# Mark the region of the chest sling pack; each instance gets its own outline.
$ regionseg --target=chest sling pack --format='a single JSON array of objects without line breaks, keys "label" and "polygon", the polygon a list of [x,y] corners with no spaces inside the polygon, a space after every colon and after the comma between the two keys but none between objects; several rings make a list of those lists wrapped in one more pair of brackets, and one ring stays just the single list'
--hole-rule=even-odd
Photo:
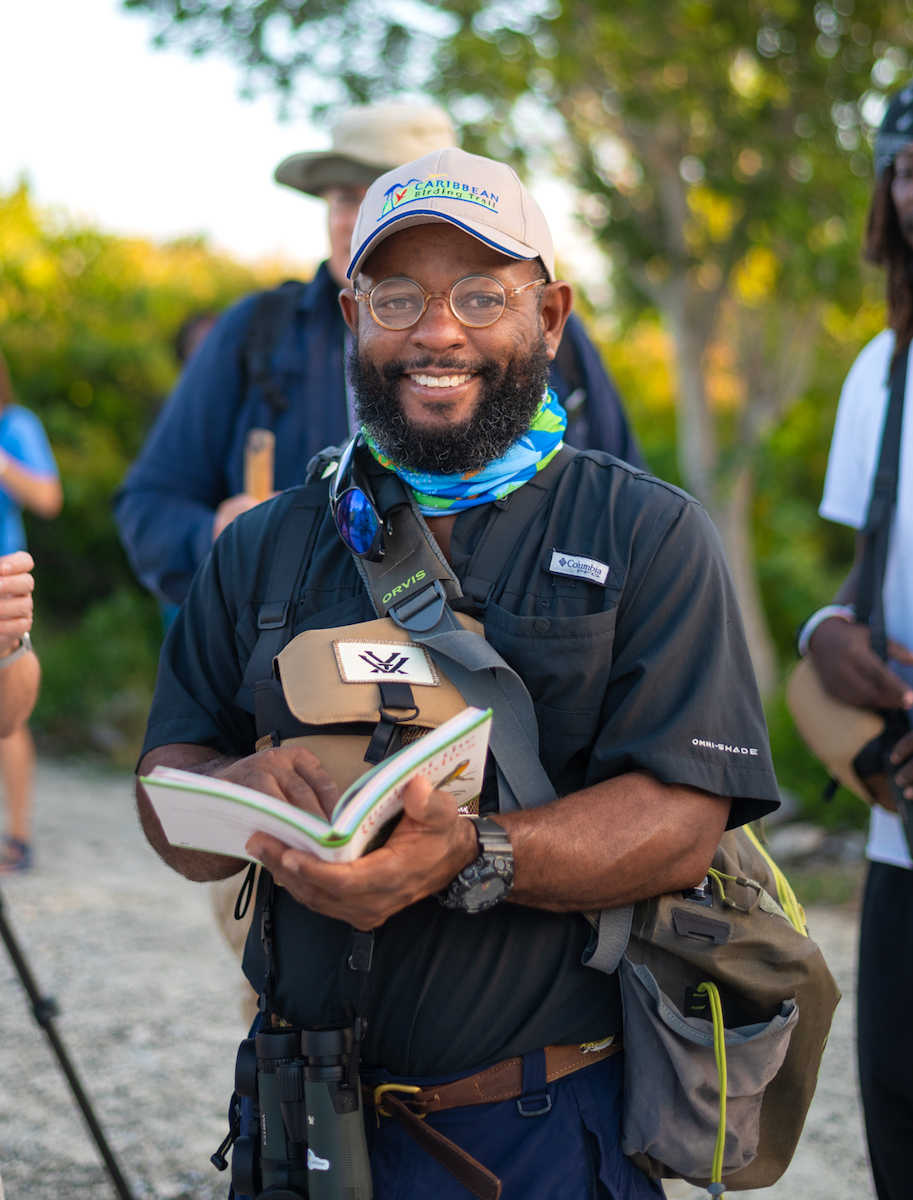
[{"label": "chest sling pack", "polygon": [[[792,1158],[812,1096],[821,1056],[839,994],[788,884],[750,829],[726,832],[703,886],[586,916],[593,930],[583,963],[610,974],[619,969],[624,1004],[625,1090],[622,1148],[651,1177],[684,1177],[718,1195],[724,1191],[768,1186],[779,1178]],[[482,619],[505,564],[576,453],[565,447],[542,472],[495,507],[461,582],[441,554],[407,488],[389,471],[376,481],[375,499],[385,522],[385,554],[380,564],[355,560],[379,619],[396,641],[404,635],[423,648],[459,693],[459,702],[494,709],[491,748],[497,772],[499,811],[533,808],[558,798],[538,756],[538,730],[533,702],[523,682],[457,606]],[[288,740],[271,729],[279,689],[290,708],[302,705],[286,669],[287,654],[312,631],[291,638],[296,602],[322,511],[304,499],[283,527],[259,618],[260,632],[242,684],[256,689],[258,746]],[[372,726],[359,732],[365,755],[394,749],[398,718],[416,708],[414,696],[387,696],[373,683]],[[415,580],[421,588],[402,592],[402,580]]]}]

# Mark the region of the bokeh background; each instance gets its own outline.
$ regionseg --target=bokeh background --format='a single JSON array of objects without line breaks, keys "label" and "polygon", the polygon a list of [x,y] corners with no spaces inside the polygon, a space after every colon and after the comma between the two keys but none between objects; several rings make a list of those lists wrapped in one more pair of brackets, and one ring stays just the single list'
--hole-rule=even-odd
[{"label": "bokeh background", "polygon": [[651,469],[699,496],[717,522],[732,565],[766,702],[778,774],[810,819],[834,827],[861,827],[865,809],[844,791],[824,805],[825,774],[795,738],[781,698],[797,625],[832,595],[852,560],[852,534],[816,516],[841,381],[860,348],[883,327],[882,280],[860,257],[872,180],[871,143],[889,93],[911,78],[913,3],[809,0],[488,0],[348,0],[48,0],[0,12],[5,65],[0,82],[0,339],[22,401],[41,415],[61,467],[66,499],[63,515],[52,524],[26,517],[39,597],[35,633],[45,677],[34,726],[43,751],[132,766],[141,739],[162,634],[155,601],[133,580],[111,519],[111,497],[177,375],[174,336],[188,314],[224,308],[243,293],[312,271],[324,251],[321,205],[273,185],[270,170],[286,153],[327,145],[331,120],[346,103],[395,97],[444,103],[460,127],[464,146],[513,161],[528,179],[557,232],[559,259],[614,376]]}]

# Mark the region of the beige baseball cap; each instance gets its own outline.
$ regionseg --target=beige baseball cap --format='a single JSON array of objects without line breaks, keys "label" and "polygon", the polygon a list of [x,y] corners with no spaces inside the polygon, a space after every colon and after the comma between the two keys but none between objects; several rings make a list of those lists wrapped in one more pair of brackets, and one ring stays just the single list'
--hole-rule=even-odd
[{"label": "beige baseball cap", "polygon": [[545,216],[514,170],[508,165],[454,148],[435,151],[381,176],[372,184],[362,204],[352,238],[352,260],[346,275],[353,280],[372,250],[391,233],[410,226],[439,222],[449,223],[508,256],[519,259],[541,258],[551,281],[555,279],[553,243]]},{"label": "beige baseball cap", "polygon": [[317,196],[329,187],[368,186],[381,174],[401,163],[411,161],[434,150],[457,146],[457,138],[449,115],[442,108],[400,104],[353,107],[343,114],[333,129],[331,150],[299,153],[286,158],[276,169],[275,178],[279,183]]}]

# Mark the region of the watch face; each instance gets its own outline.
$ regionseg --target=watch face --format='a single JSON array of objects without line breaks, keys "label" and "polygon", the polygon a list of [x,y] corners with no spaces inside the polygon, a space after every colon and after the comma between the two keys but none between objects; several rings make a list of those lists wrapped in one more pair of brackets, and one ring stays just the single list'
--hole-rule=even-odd
[{"label": "watch face", "polygon": [[462,903],[466,910],[470,912],[480,912],[497,904],[510,889],[510,882],[494,872],[486,873],[487,877],[478,881],[465,893]]}]

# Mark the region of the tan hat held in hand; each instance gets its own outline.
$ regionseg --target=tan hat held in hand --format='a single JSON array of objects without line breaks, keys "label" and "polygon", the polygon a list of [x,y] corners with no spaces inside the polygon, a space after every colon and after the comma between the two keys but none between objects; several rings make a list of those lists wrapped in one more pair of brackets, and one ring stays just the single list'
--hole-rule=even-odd
[{"label": "tan hat held in hand", "polygon": [[402,163],[411,161],[438,149],[456,146],[457,140],[450,118],[442,108],[400,104],[354,107],[343,113],[333,130],[331,150],[299,153],[286,158],[276,169],[275,178],[279,183],[317,196],[330,187],[368,186],[381,174]]},{"label": "tan hat held in hand", "polygon": [[510,166],[454,148],[435,151],[384,174],[371,185],[361,207],[352,240],[352,261],[346,275],[353,280],[372,250],[391,233],[410,226],[437,222],[450,223],[506,255],[519,259],[542,258],[550,281],[555,279],[554,253],[551,235],[543,212]]}]

